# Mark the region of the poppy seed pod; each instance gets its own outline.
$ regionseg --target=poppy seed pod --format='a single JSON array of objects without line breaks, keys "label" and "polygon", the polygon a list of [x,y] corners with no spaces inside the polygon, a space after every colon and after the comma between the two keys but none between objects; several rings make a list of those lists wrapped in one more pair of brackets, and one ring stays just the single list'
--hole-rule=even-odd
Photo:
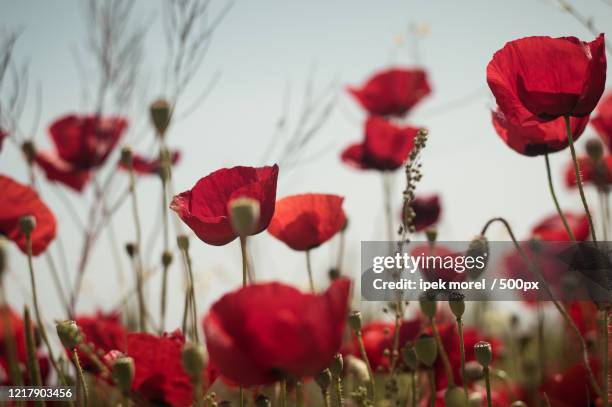
[{"label": "poppy seed pod", "polygon": [[478,235],[471,241],[465,256],[477,259],[480,257],[484,263],[484,267],[477,267],[475,261],[473,267],[466,267],[466,272],[471,280],[475,280],[479,278],[481,274],[485,271],[488,263],[489,249],[488,241],[485,236]]},{"label": "poppy seed pod", "polygon": [[430,292],[425,292],[420,296],[419,300],[420,308],[424,315],[431,319],[434,318],[437,310],[437,303],[435,299],[435,293],[428,291]]},{"label": "poppy seed pod", "polygon": [[475,361],[468,361],[465,365],[465,371],[466,379],[472,381],[476,381],[482,379],[483,375],[483,369],[481,365],[477,362]]},{"label": "poppy seed pod", "polygon": [[179,249],[187,251],[188,249],[189,251],[189,237],[186,235],[182,234],[177,236],[177,244],[179,248]]},{"label": "poppy seed pod", "polygon": [[120,162],[126,167],[129,168],[133,167],[132,166],[133,154],[131,148],[128,146],[124,146],[121,150]]},{"label": "poppy seed pod", "polygon": [[165,133],[170,123],[171,117],[171,111],[170,104],[166,100],[162,99],[158,99],[150,105],[150,112],[151,120],[159,136],[164,136]]},{"label": "poppy seed pod", "polygon": [[182,363],[186,373],[194,382],[199,382],[201,378],[202,372],[205,366],[205,354],[204,347],[199,344],[189,342],[184,345],[181,354]]},{"label": "poppy seed pod", "polygon": [[25,157],[27,162],[30,164],[34,162],[36,158],[36,149],[34,143],[30,140],[26,140],[28,141],[23,142],[21,146],[21,149]]},{"label": "poppy seed pod", "polygon": [[36,220],[33,216],[29,215],[28,215],[20,217],[19,220],[19,228],[21,232],[27,235],[31,234],[34,229],[35,229],[36,225]]},{"label": "poppy seed pod", "polygon": [[127,356],[123,356],[114,360],[112,366],[112,376],[115,381],[123,394],[127,394],[131,389],[135,371],[134,366],[134,362],[132,358]]},{"label": "poppy seed pod", "polygon": [[328,389],[331,384],[332,378],[332,377],[331,373],[329,369],[324,369],[324,370],[317,374],[314,378],[317,383],[321,389],[322,390],[324,391]]},{"label": "poppy seed pod", "polygon": [[342,355],[339,353],[335,355],[333,360],[329,367],[329,369],[333,377],[340,377],[342,374],[344,365]]},{"label": "poppy seed pod", "polygon": [[437,239],[437,230],[433,229],[429,229],[425,232],[427,240],[430,243],[435,243]]},{"label": "poppy seed pod", "polygon": [[476,360],[484,367],[488,367],[491,362],[492,358],[492,351],[491,344],[485,341],[479,341],[474,347],[474,351]]},{"label": "poppy seed pod", "polygon": [[126,252],[130,258],[133,258],[136,254],[138,252],[138,248],[136,244],[132,242],[128,242],[130,243],[126,243],[125,248]]},{"label": "poppy seed pod", "polygon": [[449,306],[454,316],[458,319],[462,318],[465,311],[465,306],[464,295],[458,292],[452,292],[449,296]]},{"label": "poppy seed pod", "polygon": [[402,352],[403,360],[407,367],[408,367],[412,370],[415,370],[417,366],[418,362],[417,357],[415,350],[413,346],[405,346]]},{"label": "poppy seed pod", "polygon": [[460,387],[452,386],[454,387],[450,387],[445,391],[444,396],[445,403],[447,407],[466,407],[467,401],[465,394]]},{"label": "poppy seed pod", "polygon": [[271,407],[272,405],[271,401],[269,398],[262,394],[260,394],[256,397],[255,402],[255,406],[258,407]]},{"label": "poppy seed pod", "polygon": [[168,251],[164,251],[162,255],[161,261],[163,266],[167,268],[170,264],[171,265],[173,258],[172,252]]},{"label": "poppy seed pod", "polygon": [[351,328],[354,332],[359,333],[361,332],[362,324],[362,320],[360,311],[354,311],[349,314],[348,321],[348,323]]},{"label": "poppy seed pod", "polygon": [[437,345],[435,339],[431,335],[423,334],[415,341],[415,350],[417,358],[420,362],[428,367],[432,367],[437,357]]},{"label": "poppy seed pod", "polygon": [[586,144],[586,150],[587,154],[593,161],[597,161],[601,159],[604,155],[604,151],[602,142],[598,139],[589,139]]},{"label": "poppy seed pod", "polygon": [[60,321],[56,323],[56,330],[59,338],[61,342],[64,347],[71,350],[76,348],[82,340],[79,329],[75,321],[71,320],[66,320],[64,321]]},{"label": "poppy seed pod", "polygon": [[240,197],[229,202],[228,206],[232,228],[238,235],[244,237],[252,234],[256,229],[259,222],[260,214],[260,205],[258,200],[246,197]]}]

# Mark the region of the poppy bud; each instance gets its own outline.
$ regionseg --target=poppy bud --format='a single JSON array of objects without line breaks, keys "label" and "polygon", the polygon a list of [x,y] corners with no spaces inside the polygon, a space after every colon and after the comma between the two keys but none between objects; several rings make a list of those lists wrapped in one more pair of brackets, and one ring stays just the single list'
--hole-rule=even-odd
[{"label": "poppy bud", "polygon": [[128,146],[124,146],[121,150],[120,162],[124,165],[129,168],[132,168],[132,162],[133,156],[131,148]]},{"label": "poppy bud", "polygon": [[329,367],[330,372],[332,373],[333,377],[339,377],[342,375],[343,369],[343,360],[342,355],[339,353],[335,355],[333,360]]},{"label": "poppy bud", "polygon": [[28,163],[31,164],[34,162],[36,155],[36,149],[34,144],[32,140],[28,140],[24,142],[23,143],[21,147],[23,153]]},{"label": "poppy bud", "polygon": [[416,355],[418,360],[428,367],[431,367],[434,363],[437,357],[437,345],[435,339],[431,335],[423,334],[415,341],[415,349]]},{"label": "poppy bud", "polygon": [[452,292],[449,296],[449,305],[452,312],[457,319],[461,319],[465,311],[465,306],[464,295],[458,292]]},{"label": "poppy bud", "polygon": [[514,401],[511,405],[511,407],[527,407],[527,404],[524,402],[520,400],[516,400],[518,401]]},{"label": "poppy bud", "polygon": [[492,358],[492,349],[490,343],[483,341],[479,341],[474,347],[475,357],[478,362],[484,367],[488,367],[491,362]]},{"label": "poppy bud", "polygon": [[177,236],[177,244],[179,248],[179,249],[187,251],[188,249],[189,251],[189,239],[187,235],[182,234]]},{"label": "poppy bud", "polygon": [[597,161],[601,159],[602,158],[604,153],[603,146],[603,145],[599,139],[591,139],[587,141],[586,146],[586,150],[587,154],[593,161]]},{"label": "poppy bud", "polygon": [[29,235],[35,229],[36,225],[36,220],[33,216],[29,215],[28,215],[20,217],[19,220],[19,227],[20,231],[26,235]]},{"label": "poppy bud", "polygon": [[271,407],[272,405],[271,401],[269,398],[262,394],[259,394],[255,400],[255,406],[258,407]]},{"label": "poppy bud", "polygon": [[429,229],[425,231],[426,237],[429,243],[435,243],[437,239],[437,230],[433,229]]},{"label": "poppy bud", "polygon": [[194,381],[199,381],[205,366],[205,352],[203,346],[195,343],[185,343],[181,353],[182,363],[186,373]]},{"label": "poppy bud", "polygon": [[466,272],[471,280],[477,280],[487,267],[489,251],[488,241],[485,236],[479,235],[474,238],[471,242],[466,252],[466,257],[471,257],[475,259],[479,257],[483,259],[484,263],[484,267],[480,268],[476,266],[474,261],[474,267],[466,267]]},{"label": "poppy bud", "polygon": [[434,318],[437,308],[437,304],[435,300],[435,293],[429,291],[424,293],[420,296],[419,301],[420,307],[423,314],[429,318]]},{"label": "poppy bud", "polygon": [[483,369],[481,365],[477,362],[475,361],[470,361],[465,363],[465,373],[466,379],[470,380],[471,381],[475,381],[480,380],[483,376]]},{"label": "poppy bud", "polygon": [[81,337],[79,329],[75,321],[71,320],[67,320],[63,321],[56,322],[56,330],[59,338],[61,342],[64,347],[71,350],[76,348],[81,341]]},{"label": "poppy bud", "polygon": [[172,252],[168,251],[164,251],[162,254],[161,262],[164,267],[167,267],[171,265],[173,258]]},{"label": "poppy bud", "polygon": [[123,356],[114,360],[112,366],[112,376],[115,381],[123,394],[128,394],[131,388],[134,376],[134,362],[132,358],[127,356]]},{"label": "poppy bud", "polygon": [[415,370],[417,366],[418,362],[417,357],[415,350],[413,346],[405,346],[402,353],[404,362],[411,370]]},{"label": "poppy bud", "polygon": [[354,311],[349,314],[348,321],[348,323],[351,328],[354,332],[359,333],[361,332],[362,322],[361,314],[360,311]]},{"label": "poppy bud", "polygon": [[132,242],[126,243],[125,248],[125,249],[127,253],[130,258],[133,258],[138,251],[138,248],[136,244]]},{"label": "poppy bud", "polygon": [[158,99],[151,104],[150,109],[151,120],[159,136],[163,136],[167,129],[171,119],[171,111],[169,103],[163,99]]},{"label": "poppy bud", "polygon": [[324,391],[328,389],[331,383],[332,377],[331,373],[329,369],[325,369],[316,375],[314,379],[322,390]]},{"label": "poppy bud", "polygon": [[467,401],[464,393],[462,389],[458,387],[454,386],[455,387],[449,387],[445,392],[444,397],[445,403],[447,407],[466,407]]},{"label": "poppy bud", "polygon": [[260,216],[260,205],[258,201],[254,199],[246,197],[241,197],[228,202],[231,223],[234,230],[239,236],[247,236],[251,234],[256,230]]}]

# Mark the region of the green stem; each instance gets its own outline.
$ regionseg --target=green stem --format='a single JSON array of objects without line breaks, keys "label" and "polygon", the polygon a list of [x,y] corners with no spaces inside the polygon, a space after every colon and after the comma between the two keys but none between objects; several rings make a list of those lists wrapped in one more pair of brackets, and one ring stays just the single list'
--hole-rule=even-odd
[{"label": "green stem", "polygon": [[[335,387],[336,395],[337,407],[343,407],[344,405],[344,399],[342,382],[342,378],[339,376],[335,378]],[[298,407],[302,406],[298,403]]]},{"label": "green stem", "polygon": [[550,165],[549,157],[548,154],[545,154],[545,159],[547,175],[549,190],[554,203],[556,209],[569,236],[571,241],[575,242],[576,240],[575,236],[562,210],[558,201],[554,187]]},{"label": "green stem", "polygon": [[540,383],[543,383],[546,374],[545,370],[546,364],[545,352],[544,329],[544,316],[542,307],[540,301],[537,304],[537,328],[538,350],[538,356],[540,367]]},{"label": "green stem", "polygon": [[197,306],[194,288],[195,282],[192,267],[192,263],[190,255],[188,249],[184,248],[181,250],[187,271],[188,276],[189,292],[189,298],[191,307],[192,319],[192,333],[194,341],[197,343],[199,342],[199,336],[197,324]]},{"label": "green stem", "polygon": [[391,173],[382,172],[383,190],[383,200],[385,217],[386,221],[387,237],[388,241],[391,242],[395,240],[395,237],[393,225],[392,202],[391,197],[391,185],[392,177]]},{"label": "green stem", "polygon": [[314,283],[312,267],[311,260],[310,250],[306,250],[306,262],[307,272],[309,280],[309,283],[310,289],[312,293],[316,293],[316,291]]},{"label": "green stem", "polygon": [[280,403],[281,407],[287,407],[287,382],[285,378],[282,378],[280,382]]},{"label": "green stem", "polygon": [[460,352],[460,362],[461,376],[464,392],[466,399],[468,398],[467,381],[465,373],[465,348],[463,332],[463,322],[460,316],[457,320],[457,325],[459,338]]},{"label": "green stem", "polygon": [[132,207],[136,236],[136,240],[135,244],[136,248],[136,262],[135,266],[136,270],[137,297],[139,314],[139,329],[142,333],[146,331],[146,308],[143,287],[143,264],[141,252],[142,243],[140,215],[139,214],[137,197],[135,187],[135,176],[131,163],[129,169],[129,187],[132,198]]},{"label": "green stem", "polygon": [[245,236],[240,236],[240,242],[242,262],[242,281],[243,287],[246,287],[248,283],[248,260],[247,241],[247,237]]},{"label": "green stem", "polygon": [[323,390],[322,388],[322,396],[324,403],[324,407],[331,407],[331,402],[330,395],[328,390]]},{"label": "green stem", "polygon": [[366,364],[367,369],[369,378],[369,395],[374,405],[376,404],[375,385],[374,375],[366,352],[361,332],[356,332],[359,349],[361,357]]},{"label": "green stem", "polygon": [[576,181],[583,206],[588,219],[591,232],[592,240],[597,243],[596,233],[595,228],[593,222],[584,191],[580,169],[578,163],[574,146],[573,137],[572,133],[570,120],[569,116],[564,116],[566,127],[566,131],[575,174],[576,178]]},{"label": "green stem", "polygon": [[487,405],[488,407],[492,407],[492,398],[491,393],[490,378],[490,374],[488,366],[485,366],[483,370],[484,374],[486,387],[487,401]]},{"label": "green stem", "polygon": [[82,406],[86,407],[89,405],[88,400],[88,391],[83,372],[79,361],[78,354],[75,347],[75,349],[72,349],[72,358],[76,369],[80,387],[81,388],[82,402]]},{"label": "green stem", "polygon": [[437,343],[438,348],[448,382],[449,387],[455,387],[455,382],[453,373],[448,356],[443,344],[438,330],[433,318],[431,318],[430,323],[434,337]]},{"label": "green stem", "polygon": [[431,394],[430,395],[430,405],[431,407],[435,407],[436,401],[436,387],[435,376],[433,368],[429,368],[428,370],[428,374]]},{"label": "green stem", "polygon": [[[169,240],[168,204],[167,189],[167,181],[166,177],[170,172],[171,165],[167,161],[167,154],[162,154],[162,149],[166,152],[163,142],[163,138],[159,138],[162,140],[162,145],[160,147],[160,157],[162,161],[161,177],[162,189],[161,206],[162,211],[163,237],[163,245],[164,255],[169,252],[170,243]],[[160,308],[160,329],[163,333],[165,327],[167,296],[167,281],[169,264],[163,263],[162,284],[162,288]]]},{"label": "green stem", "polygon": [[411,393],[412,407],[417,407],[417,373],[416,369],[412,372],[411,377]]},{"label": "green stem", "polygon": [[[40,371],[40,368],[36,354],[36,348],[29,310],[27,306],[25,306],[24,315],[24,324],[26,339],[27,363],[29,380],[31,386],[42,386],[42,379]],[[36,405],[39,406],[43,405],[43,402],[37,400]]]},{"label": "green stem", "polygon": [[245,405],[244,389],[242,385],[241,385],[239,389],[240,407],[244,407]]}]

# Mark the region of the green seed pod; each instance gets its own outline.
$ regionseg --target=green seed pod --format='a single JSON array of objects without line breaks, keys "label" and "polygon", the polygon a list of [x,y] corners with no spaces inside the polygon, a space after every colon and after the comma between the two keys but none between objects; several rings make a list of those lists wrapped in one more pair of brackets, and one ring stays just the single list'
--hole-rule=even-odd
[{"label": "green seed pod", "polygon": [[71,350],[76,348],[81,341],[81,337],[79,329],[75,321],[71,320],[67,320],[63,321],[57,322],[56,326],[56,330],[59,338],[61,342],[64,347]]},{"label": "green seed pod", "polygon": [[417,366],[418,362],[417,356],[416,353],[414,346],[408,346],[408,345],[404,347],[402,352],[403,360],[406,366],[412,370],[415,370]]},{"label": "green seed pod", "polygon": [[134,363],[132,357],[123,356],[114,360],[112,366],[112,376],[115,381],[123,394],[128,394],[131,388],[134,376]]},{"label": "green seed pod", "polygon": [[132,242],[126,243],[125,248],[125,249],[129,257],[132,258],[135,256],[138,251],[138,248],[136,244]]},{"label": "green seed pod", "polygon": [[272,407],[272,404],[270,399],[264,395],[263,394],[259,394],[255,400],[255,406],[258,407]]},{"label": "green seed pod", "polygon": [[35,161],[36,155],[36,149],[34,144],[32,140],[26,140],[26,141],[22,143],[21,148],[22,151],[26,160],[29,164],[31,164]]},{"label": "green seed pod", "polygon": [[461,388],[454,386],[456,387],[450,387],[445,391],[444,397],[445,403],[447,407],[467,407],[467,400],[465,396],[464,392]]},{"label": "green seed pod", "polygon": [[31,232],[35,229],[36,225],[36,221],[35,217],[30,215],[26,215],[19,218],[19,228],[21,232],[27,235],[31,234]]},{"label": "green seed pod", "polygon": [[258,200],[246,197],[240,197],[229,202],[229,211],[231,223],[234,230],[239,236],[246,236],[250,235],[256,231],[260,216],[260,205]]},{"label": "green seed pod", "polygon": [[431,335],[423,334],[415,341],[415,350],[417,358],[420,362],[428,367],[432,367],[437,357],[437,345],[435,339]]},{"label": "green seed pod", "polygon": [[163,137],[170,123],[171,119],[171,109],[170,105],[166,100],[162,99],[158,99],[151,104],[150,108],[150,112],[151,120],[159,136]]},{"label": "green seed pod", "polygon": [[203,345],[190,342],[184,345],[181,353],[182,363],[186,373],[192,380],[198,382],[201,378],[202,372],[205,366],[205,351]]},{"label": "green seed pod", "polygon": [[464,295],[458,292],[452,292],[449,296],[449,305],[452,312],[457,319],[461,319],[465,311],[465,306]]},{"label": "green seed pod", "polygon": [[329,369],[333,377],[341,377],[341,376],[343,372],[343,360],[342,355],[338,353],[338,354],[335,355],[333,360],[329,367]]},{"label": "green seed pod", "polygon": [[317,374],[314,379],[322,390],[327,390],[331,384],[332,378],[332,377],[331,373],[329,369],[324,369],[324,370]]},{"label": "green seed pod", "polygon": [[168,251],[164,251],[162,254],[161,262],[164,267],[167,267],[171,265],[173,259],[173,255],[172,252]]},{"label": "green seed pod", "polygon": [[435,243],[437,239],[437,230],[433,229],[429,229],[425,231],[426,237],[429,243]]},{"label": "green seed pod", "polygon": [[121,154],[120,159],[121,163],[127,167],[130,168],[132,167],[133,154],[131,148],[128,146],[124,146],[121,150]]},{"label": "green seed pod", "polygon": [[348,323],[351,328],[354,332],[359,333],[361,332],[362,322],[361,314],[360,311],[354,311],[349,314],[348,321]]},{"label": "green seed pod", "polygon": [[492,349],[490,343],[483,341],[479,341],[474,347],[475,357],[478,362],[484,367],[488,367],[492,360]]},{"label": "green seed pod", "polygon": [[424,315],[431,319],[434,319],[437,309],[437,303],[435,299],[435,293],[429,291],[422,294],[419,299],[420,308]]},{"label": "green seed pod", "polygon": [[474,238],[471,242],[466,252],[465,256],[474,258],[476,261],[479,257],[484,264],[484,267],[479,267],[476,265],[481,263],[475,261],[473,267],[466,268],[466,272],[471,280],[475,280],[479,278],[481,274],[485,271],[488,263],[489,252],[489,248],[488,241],[485,236],[479,235]]},{"label": "green seed pod", "polygon": [[589,139],[586,144],[586,151],[588,156],[594,161],[598,161],[603,157],[604,151],[602,142],[598,139]]},{"label": "green seed pod", "polygon": [[186,235],[182,234],[177,236],[177,243],[178,247],[182,250],[189,250],[189,237]]},{"label": "green seed pod", "polygon": [[465,365],[465,371],[466,379],[470,381],[475,381],[479,380],[483,378],[483,368],[478,362],[474,361],[468,361]]}]

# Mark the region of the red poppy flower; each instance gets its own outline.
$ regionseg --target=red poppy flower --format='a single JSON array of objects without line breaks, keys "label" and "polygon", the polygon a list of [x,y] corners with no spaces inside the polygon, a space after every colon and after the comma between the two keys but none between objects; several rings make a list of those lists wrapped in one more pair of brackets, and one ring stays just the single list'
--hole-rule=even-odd
[{"label": "red poppy flower", "polygon": [[595,40],[589,43],[583,42],[574,37],[553,38],[547,37],[528,37],[509,42],[500,50],[495,53],[487,68],[487,81],[500,109],[509,120],[521,123],[535,120],[544,121],[566,116],[582,117],[587,116],[594,110],[604,90],[606,75],[606,61],[604,37],[601,33]]},{"label": "red poppy flower", "polygon": [[350,282],[346,279],[339,279],[334,281],[326,292],[320,295],[302,293],[295,288],[278,283],[254,284],[225,295],[211,307],[204,320],[204,328],[210,360],[222,376],[237,384],[248,386],[269,384],[288,374],[298,378],[311,376],[319,372],[328,365],[341,346],[347,313]]},{"label": "red poppy flower", "polygon": [[278,165],[270,167],[255,168],[238,166],[229,169],[225,168],[218,170],[199,180],[192,189],[175,196],[170,206],[179,216],[196,234],[203,241],[209,244],[218,246],[227,244],[234,240],[237,236],[232,227],[229,216],[228,209],[229,202],[236,198],[243,197],[249,197],[258,201],[260,205],[260,217],[258,226],[254,234],[258,234],[267,228],[275,209],[276,189],[278,173]]},{"label": "red poppy flower", "polygon": [[414,145],[414,140],[418,132],[418,128],[410,127],[399,127],[381,117],[372,116],[366,121],[365,128],[365,140],[361,143],[353,144],[343,151],[341,158],[346,163],[354,167],[361,169],[373,169],[382,171],[391,170],[395,170],[403,165]]},{"label": "red poppy flower", "polygon": [[[373,371],[387,371],[390,365],[390,358],[385,355],[385,349],[392,350],[393,346],[395,328],[395,324],[391,322],[374,321],[364,325],[362,329],[362,336],[367,356]],[[399,330],[399,348],[402,349],[406,343],[414,341],[420,332],[422,323],[421,318],[417,318],[402,321]],[[351,353],[357,357],[361,357],[356,336],[353,336],[353,342],[351,348]]]},{"label": "red poppy flower", "polygon": [[22,252],[27,253],[26,238],[19,228],[19,218],[30,215],[36,219],[36,228],[31,232],[32,254],[36,256],[43,252],[55,237],[56,233],[56,221],[55,217],[48,207],[40,200],[37,193],[31,188],[15,181],[8,177],[0,175],[0,190],[3,192],[0,195],[0,234],[4,235],[18,245]]},{"label": "red poppy flower", "polygon": [[428,244],[414,247],[411,251],[412,256],[421,258],[419,269],[424,278],[429,281],[437,281],[440,279],[447,282],[454,281],[464,281],[467,277],[466,269],[464,265],[459,264],[458,259],[463,257],[463,254],[455,252],[439,244],[432,246]]},{"label": "red poppy flower", "polygon": [[173,333],[164,335],[160,337],[145,333],[128,333],[127,338],[127,354],[134,359],[135,372],[132,389],[147,401],[152,402],[164,403],[174,407],[186,407],[192,405],[192,386],[189,378],[182,365],[181,352],[185,341],[183,336],[178,330]]},{"label": "red poppy flower", "polygon": [[78,192],[82,192],[84,188],[90,180],[91,176],[90,170],[84,170],[78,169],[68,162],[61,159],[55,152],[47,151],[36,151],[35,161],[45,173],[48,180],[60,182]]},{"label": "red poppy flower", "polygon": [[591,123],[602,140],[607,147],[609,151],[612,151],[612,93],[608,93],[597,106],[595,117],[591,119]]},{"label": "red poppy flower", "polygon": [[593,337],[598,334],[599,330],[597,314],[597,307],[592,301],[573,301],[566,306],[568,313],[583,336],[588,338]]},{"label": "red poppy flower", "polygon": [[127,120],[121,117],[104,117],[93,115],[79,115],[72,114],[61,117],[50,126],[49,131],[59,156],[63,160],[71,164],[75,168],[82,169],[89,169],[101,166],[117,144],[128,125]]},{"label": "red poppy flower", "polygon": [[[492,113],[492,120],[494,128],[502,140],[512,149],[521,154],[528,156],[536,156],[559,151],[565,149],[568,145],[568,141],[564,119],[562,118],[546,122],[541,122],[533,121],[520,123],[520,121],[511,119],[499,109]],[[589,118],[587,117],[570,118],[570,123],[574,141],[583,133],[588,123]]]},{"label": "red poppy flower", "polygon": [[[111,351],[115,351],[126,352],[127,330],[121,322],[119,313],[112,313],[106,314],[99,311],[94,315],[87,315],[77,316],[75,320],[80,329],[84,342],[93,348],[92,350],[98,354],[105,354]],[[95,370],[95,366],[86,354],[79,351],[79,357],[84,368],[91,371]]]},{"label": "red poppy flower", "polygon": [[412,69],[392,68],[380,72],[371,77],[364,86],[360,89],[349,87],[348,90],[369,114],[383,116],[403,116],[407,113],[419,102],[425,97],[431,93],[431,89],[427,79],[427,73],[422,69],[416,68]]},{"label": "red poppy flower", "polygon": [[329,240],[346,225],[346,217],[342,207],[343,198],[339,196],[330,194],[311,194],[294,195],[283,198],[276,203],[276,210],[268,228],[269,233],[293,249],[301,251],[309,250],[319,246]]},{"label": "red poppy flower", "polygon": [[[161,168],[161,160],[157,157],[152,159],[142,156],[138,154],[133,154],[132,161],[132,166],[133,170],[136,174],[145,175],[158,175]],[[180,151],[176,150],[171,152],[170,157],[170,162],[172,166],[176,165],[179,161],[181,156]],[[126,170],[128,168],[121,162],[119,162],[119,168]]]},{"label": "red poppy flower", "polygon": [[[586,406],[595,399],[594,395],[596,394],[592,387],[583,363],[579,362],[571,366],[561,373],[555,373],[548,376],[541,387],[540,390],[548,396],[551,405],[557,407],[563,407]],[[598,360],[591,359],[590,363],[595,377],[600,377],[599,374],[600,369]]]},{"label": "red poppy flower", "polygon": [[[596,161],[587,156],[579,157],[577,161],[581,174],[581,179],[584,184],[591,183],[598,187],[606,188],[612,184],[612,155],[607,155],[600,160]],[[573,162],[569,162],[566,167],[565,174],[565,182],[568,187],[572,187],[577,186],[577,181]]]},{"label": "red poppy flower", "polygon": [[416,231],[422,231],[434,225],[438,222],[441,212],[441,204],[439,195],[435,194],[434,195],[417,197],[410,203],[415,215],[413,221],[414,226]]},{"label": "red poppy flower", "polygon": [[[553,214],[543,220],[533,227],[531,232],[531,236],[544,241],[569,241],[570,239],[561,219],[558,214]],[[589,236],[589,224],[587,216],[582,214],[578,215],[573,213],[566,213],[564,215],[577,241],[585,241]]]}]

